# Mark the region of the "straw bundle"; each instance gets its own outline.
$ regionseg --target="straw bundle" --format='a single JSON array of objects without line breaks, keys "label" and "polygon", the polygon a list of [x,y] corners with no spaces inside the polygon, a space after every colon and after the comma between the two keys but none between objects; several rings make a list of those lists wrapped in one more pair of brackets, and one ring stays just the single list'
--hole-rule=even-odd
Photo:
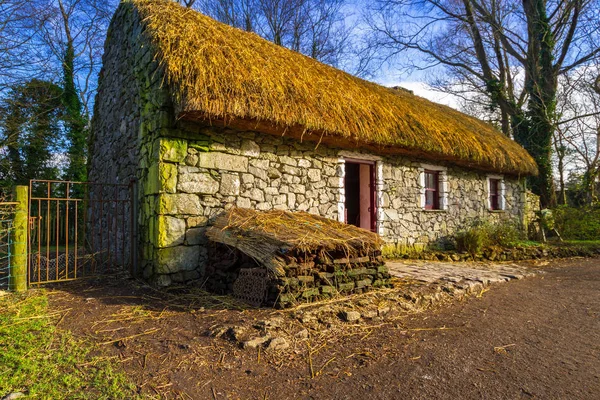
[{"label": "straw bundle", "polygon": [[382,239],[376,234],[360,228],[333,220],[303,212],[273,211],[263,212],[241,208],[234,208],[218,217],[212,227],[208,229],[207,235],[210,240],[237,248],[277,275],[285,276],[290,259],[305,259],[311,256],[331,259],[342,256],[349,259],[374,253],[379,251],[383,243]]},{"label": "straw bundle", "polygon": [[259,130],[267,133],[282,134],[344,147],[360,146],[368,150],[391,154],[407,154],[437,160],[448,160],[462,165],[512,174],[537,174],[536,163],[522,147],[487,124],[448,107],[431,102],[405,91],[386,88],[361,79],[274,44],[255,35],[226,25],[170,1],[133,0],[132,3],[122,3],[121,7],[134,7],[141,18],[171,90],[175,106],[180,117],[190,119],[217,120],[234,127]]},{"label": "straw bundle", "polygon": [[235,297],[255,305],[286,307],[305,302],[334,297],[340,294],[361,293],[365,291],[388,286],[391,278],[381,255],[382,240],[377,234],[332,220],[302,212],[273,211],[263,212],[235,207],[218,217],[212,227],[208,229],[207,235],[213,242],[209,249],[209,257],[211,261],[207,267],[206,287],[218,293],[232,293]]}]

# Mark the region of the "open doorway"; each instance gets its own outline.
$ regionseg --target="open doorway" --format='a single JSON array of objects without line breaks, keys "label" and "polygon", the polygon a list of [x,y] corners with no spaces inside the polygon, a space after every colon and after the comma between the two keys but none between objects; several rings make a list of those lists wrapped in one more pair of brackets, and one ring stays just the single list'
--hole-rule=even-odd
[{"label": "open doorway", "polygon": [[376,232],[376,206],[375,167],[374,162],[350,160],[346,160],[345,165],[345,177],[344,181],[345,195],[345,222],[372,231]]}]

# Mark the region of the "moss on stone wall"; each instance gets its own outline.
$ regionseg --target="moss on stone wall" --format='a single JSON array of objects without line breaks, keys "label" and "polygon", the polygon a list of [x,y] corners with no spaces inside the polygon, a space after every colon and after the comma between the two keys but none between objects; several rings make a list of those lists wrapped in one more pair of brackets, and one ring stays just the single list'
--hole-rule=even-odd
[{"label": "moss on stone wall", "polygon": [[175,193],[177,189],[177,166],[173,164],[160,162],[155,162],[148,167],[148,175],[146,183],[144,186],[144,195],[156,195],[160,193]]},{"label": "moss on stone wall", "polygon": [[152,156],[161,161],[170,162],[176,163],[183,162],[187,154],[188,141],[183,139],[161,138],[155,141],[155,150]]}]

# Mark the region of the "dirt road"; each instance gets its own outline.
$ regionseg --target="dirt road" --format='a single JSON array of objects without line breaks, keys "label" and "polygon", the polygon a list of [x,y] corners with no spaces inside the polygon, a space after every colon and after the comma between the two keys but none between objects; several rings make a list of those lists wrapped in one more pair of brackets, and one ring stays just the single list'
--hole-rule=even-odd
[{"label": "dirt road", "polygon": [[[130,318],[132,308],[126,314],[117,314],[128,303],[139,316],[130,333],[141,334],[133,339],[102,347],[108,355],[118,355],[126,371],[145,397],[160,394],[165,398],[224,399],[511,399],[524,398],[557,399],[600,399],[600,259],[578,259],[552,262],[539,276],[493,286],[480,297],[405,317],[339,340],[317,340],[315,335],[285,353],[270,354],[240,349],[224,340],[202,336],[208,320],[197,312],[161,311],[165,300],[115,286],[111,289],[88,289],[83,295],[76,291],[56,297],[55,306],[67,306],[72,310],[61,326],[83,337],[92,337],[103,331],[101,321]],[[228,309],[210,313],[212,319],[253,321],[265,317],[266,310],[234,311]]]},{"label": "dirt road", "polygon": [[[541,276],[494,287],[481,298],[472,299],[468,302],[415,317],[405,325],[405,329],[430,328],[434,330],[421,331],[410,340],[396,340],[392,332],[388,333],[389,341],[395,340],[391,353],[376,363],[362,369],[342,386],[323,382],[320,390],[331,393],[330,398],[369,398],[503,399],[529,398],[552,399],[600,399],[600,259],[558,262]],[[445,326],[450,330],[435,330]]]}]

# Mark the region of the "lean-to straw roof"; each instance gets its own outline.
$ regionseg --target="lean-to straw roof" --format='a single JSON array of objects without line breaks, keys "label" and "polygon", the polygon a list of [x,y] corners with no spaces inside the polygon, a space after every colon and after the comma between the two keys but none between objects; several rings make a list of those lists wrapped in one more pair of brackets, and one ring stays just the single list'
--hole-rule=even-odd
[{"label": "lean-to straw roof", "polygon": [[524,149],[486,123],[445,106],[434,103],[405,91],[388,88],[363,80],[246,32],[218,22],[200,13],[166,0],[134,0],[121,6],[136,8],[144,23],[148,37],[156,48],[156,56],[162,66],[179,117],[194,120],[201,119],[274,134],[283,134],[305,140],[311,140],[341,147],[353,147],[385,154],[405,154],[437,161],[444,160],[479,169],[525,175],[538,173],[535,162]]},{"label": "lean-to straw roof", "polygon": [[240,250],[262,264],[277,275],[285,275],[284,271],[286,263],[283,259],[285,255],[326,255],[332,253],[342,253],[345,257],[352,258],[370,254],[381,249],[383,241],[377,234],[361,228],[304,212],[293,212],[276,210],[264,211],[234,207],[216,218],[214,225],[207,230],[207,237],[213,241],[226,244]]}]

